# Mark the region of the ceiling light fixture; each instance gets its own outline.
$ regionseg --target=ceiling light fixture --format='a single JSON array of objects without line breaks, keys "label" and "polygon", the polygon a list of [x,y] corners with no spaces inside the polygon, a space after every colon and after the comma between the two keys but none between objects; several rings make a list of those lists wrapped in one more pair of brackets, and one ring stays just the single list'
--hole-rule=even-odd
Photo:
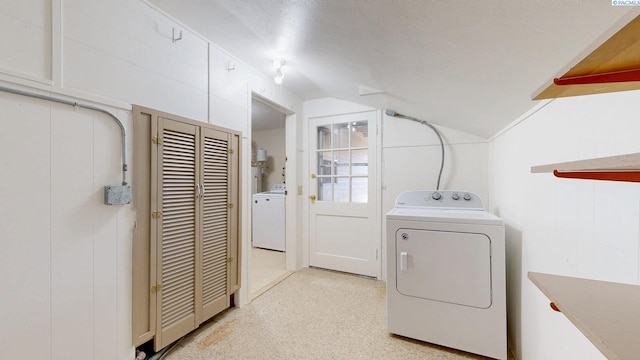
[{"label": "ceiling light fixture", "polygon": [[283,59],[276,59],[273,61],[273,65],[276,70],[281,68],[286,65],[286,61]]},{"label": "ceiling light fixture", "polygon": [[286,61],[283,59],[275,59],[273,63],[273,65],[276,70],[276,74],[274,78],[274,82],[279,85],[283,83],[282,82],[284,77],[284,71],[283,71],[286,64]]},{"label": "ceiling light fixture", "polygon": [[282,84],[283,78],[284,78],[284,74],[281,69],[278,69],[274,78],[274,82],[279,85]]}]

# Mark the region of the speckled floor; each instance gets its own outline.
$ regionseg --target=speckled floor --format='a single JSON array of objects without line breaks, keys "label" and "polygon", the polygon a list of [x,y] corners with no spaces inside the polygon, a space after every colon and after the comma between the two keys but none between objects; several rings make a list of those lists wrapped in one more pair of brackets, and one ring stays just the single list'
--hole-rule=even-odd
[{"label": "speckled floor", "polygon": [[386,331],[385,283],[380,281],[339,273],[316,269],[302,269],[287,278],[243,308],[233,308],[215,317],[184,339],[163,358],[168,360],[191,359],[353,359],[487,359],[483,357],[391,335]]}]

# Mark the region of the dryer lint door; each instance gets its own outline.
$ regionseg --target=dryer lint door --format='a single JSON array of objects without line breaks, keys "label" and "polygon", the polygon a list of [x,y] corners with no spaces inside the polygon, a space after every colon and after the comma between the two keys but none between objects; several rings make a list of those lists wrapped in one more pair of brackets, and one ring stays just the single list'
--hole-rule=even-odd
[{"label": "dryer lint door", "polygon": [[489,237],[484,234],[452,232],[412,229],[399,229],[396,234],[396,285],[399,293],[408,296],[479,308],[489,308],[492,302],[491,293],[491,242]]}]

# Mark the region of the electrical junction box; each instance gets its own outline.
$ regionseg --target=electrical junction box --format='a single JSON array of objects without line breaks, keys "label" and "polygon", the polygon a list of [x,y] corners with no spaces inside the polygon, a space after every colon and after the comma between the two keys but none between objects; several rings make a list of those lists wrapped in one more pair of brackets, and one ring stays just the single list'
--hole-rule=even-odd
[{"label": "electrical junction box", "polygon": [[123,205],[131,203],[132,198],[131,185],[119,185],[115,186],[104,186],[104,203],[107,205]]}]

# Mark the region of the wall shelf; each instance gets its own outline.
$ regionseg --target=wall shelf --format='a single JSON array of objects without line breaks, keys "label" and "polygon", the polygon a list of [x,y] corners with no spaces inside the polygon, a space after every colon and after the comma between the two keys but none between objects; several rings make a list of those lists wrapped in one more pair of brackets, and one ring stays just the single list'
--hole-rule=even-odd
[{"label": "wall shelf", "polygon": [[609,359],[637,359],[640,352],[640,298],[640,286],[577,278],[532,272],[528,272],[528,277],[557,308]]},{"label": "wall shelf", "polygon": [[630,154],[590,159],[559,163],[535,166],[531,167],[531,173],[539,173],[552,172],[556,177],[567,178],[573,178],[597,180],[622,181],[631,182],[640,182],[640,152]]},{"label": "wall shelf", "polygon": [[633,10],[611,29],[563,69],[557,77],[550,81],[533,95],[534,100],[602,93],[640,89],[640,17],[637,10]]}]

